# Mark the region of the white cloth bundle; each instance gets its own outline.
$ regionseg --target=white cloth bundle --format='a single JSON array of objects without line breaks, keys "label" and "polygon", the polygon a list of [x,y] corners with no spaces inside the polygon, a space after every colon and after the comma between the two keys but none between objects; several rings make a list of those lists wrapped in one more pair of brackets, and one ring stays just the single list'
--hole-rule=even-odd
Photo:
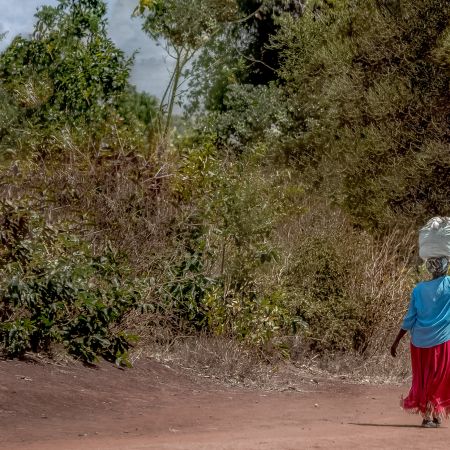
[{"label": "white cloth bundle", "polygon": [[419,254],[421,258],[425,260],[433,257],[446,256],[450,257],[450,217],[434,217],[427,222],[427,223],[419,232]]}]

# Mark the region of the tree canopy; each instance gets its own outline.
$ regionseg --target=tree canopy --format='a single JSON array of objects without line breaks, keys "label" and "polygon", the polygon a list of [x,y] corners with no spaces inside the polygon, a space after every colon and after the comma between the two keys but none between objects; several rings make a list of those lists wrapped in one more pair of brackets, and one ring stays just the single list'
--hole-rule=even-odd
[{"label": "tree canopy", "polygon": [[101,0],[60,0],[56,7],[44,6],[37,12],[35,28],[31,38],[17,36],[0,57],[0,75],[4,87],[12,93],[19,105],[25,108],[27,117],[39,117],[43,115],[54,121],[74,121],[80,118],[84,120],[95,120],[107,114],[108,108],[115,104],[127,85],[132,60],[125,57],[124,53],[116,47],[107,34],[105,14],[107,5]]},{"label": "tree canopy", "polygon": [[450,104],[449,87],[450,4],[444,0],[405,1],[399,2],[363,1],[347,1],[319,10],[310,7],[300,21],[286,16],[277,39],[283,55],[283,62],[280,73],[294,109],[298,130],[295,149],[288,150],[291,157],[306,167],[315,168],[315,180],[362,225],[375,228],[393,225],[403,221],[421,223],[431,214],[450,214],[450,205],[445,180],[450,175],[450,161],[448,157]]}]

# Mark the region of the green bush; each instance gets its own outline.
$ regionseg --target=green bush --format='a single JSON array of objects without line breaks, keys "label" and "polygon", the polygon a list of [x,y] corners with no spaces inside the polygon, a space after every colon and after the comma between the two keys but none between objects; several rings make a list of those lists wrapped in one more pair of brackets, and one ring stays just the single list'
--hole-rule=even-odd
[{"label": "green bush", "polygon": [[118,97],[123,93],[128,84],[129,71],[132,60],[126,58],[107,35],[106,6],[102,0],[72,2],[60,0],[56,7],[44,6],[34,15],[37,19],[32,37],[17,36],[0,57],[0,75],[5,85],[24,109],[25,118],[36,123],[43,119],[60,123],[74,122],[80,119],[94,123],[108,115],[109,108],[117,104]]},{"label": "green bush", "polygon": [[322,236],[313,238],[303,243],[297,251],[297,261],[288,269],[287,280],[293,276],[297,279],[292,286],[293,290],[291,300],[291,310],[304,326],[303,333],[309,341],[311,349],[317,351],[327,350],[332,351],[359,350],[366,342],[360,342],[366,325],[365,320],[365,305],[355,293],[351,293],[348,288],[348,279],[356,274],[351,273],[352,268],[346,259],[347,253],[342,253],[343,248],[336,244],[334,236],[327,239]]},{"label": "green bush", "polygon": [[286,149],[287,156],[302,169],[310,184],[351,214],[356,223],[368,229],[385,231],[397,226],[409,227],[420,225],[432,215],[449,213],[450,207],[444,181],[449,174],[448,144],[449,86],[450,78],[448,52],[450,41],[450,3],[444,0],[406,0],[401,2],[356,0],[337,2],[315,2],[308,5],[302,18],[285,17],[277,40],[284,57],[280,73],[293,113],[291,133],[293,140]]},{"label": "green bush", "polygon": [[175,264],[168,268],[168,282],[161,287],[159,291],[165,310],[170,312],[173,323],[180,331],[183,330],[188,332],[194,330],[199,331],[208,329],[208,307],[205,302],[205,298],[218,281],[205,275],[204,264],[204,257],[202,253],[194,250],[186,253],[179,263]]},{"label": "green bush", "polygon": [[285,333],[292,334],[295,323],[290,314],[282,291],[275,291],[270,294],[237,292],[229,293],[228,298],[224,298],[223,288],[209,290],[204,302],[207,311],[206,316],[209,329],[216,335],[227,335],[262,349],[267,349],[272,346],[276,338]]},{"label": "green bush", "polygon": [[90,149],[97,151],[103,146],[102,138],[110,126],[128,128],[132,125],[134,131],[143,133],[149,122],[142,124],[156,108],[154,98],[134,92],[128,81],[132,62],[107,36],[106,5],[102,0],[77,1],[59,0],[56,7],[44,6],[37,10],[35,27],[29,37],[17,36],[0,55],[0,98],[4,106],[0,115],[0,159],[7,159],[9,153],[45,156],[54,149],[63,152],[69,150],[72,144],[71,137],[75,135],[82,136],[83,150]]},{"label": "green bush", "polygon": [[163,296],[166,304],[171,304],[175,322],[183,325],[182,329],[194,329],[232,336],[259,346],[264,346],[291,325],[284,303],[283,295],[274,284],[265,284],[268,274],[277,264],[278,250],[273,240],[276,229],[284,219],[297,215],[301,210],[297,204],[303,192],[299,183],[290,178],[290,171],[286,169],[271,173],[265,163],[268,150],[264,145],[256,145],[238,157],[232,151],[225,156],[213,145],[214,137],[204,137],[202,142],[184,142],[177,174],[172,180],[172,189],[180,204],[189,213],[182,226],[173,231],[178,240],[178,248],[185,247],[176,264],[172,263],[167,272],[168,281],[163,285]]},{"label": "green bush", "polygon": [[72,235],[70,229],[60,224],[52,225],[27,201],[0,203],[0,285],[1,315],[0,336],[4,352],[10,356],[21,356],[27,351],[49,351],[54,343],[62,344],[69,353],[87,362],[95,361],[98,356],[121,363],[127,364],[127,352],[134,338],[121,331],[121,324],[126,314],[139,304],[140,293],[133,285],[129,272],[124,264],[112,249],[108,249],[99,256],[92,255],[88,245]]}]

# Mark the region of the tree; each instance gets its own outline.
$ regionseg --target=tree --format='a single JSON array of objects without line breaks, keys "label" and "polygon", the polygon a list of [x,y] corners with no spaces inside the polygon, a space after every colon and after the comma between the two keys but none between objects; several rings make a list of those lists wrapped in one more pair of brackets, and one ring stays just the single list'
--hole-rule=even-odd
[{"label": "tree", "polygon": [[203,108],[210,111],[215,110],[222,111],[226,109],[225,104],[228,87],[236,84],[267,85],[271,82],[279,79],[277,72],[280,62],[280,49],[270,45],[278,30],[280,17],[287,14],[293,17],[301,17],[304,7],[304,2],[300,0],[238,0],[238,15],[246,19],[231,22],[224,26],[221,33],[207,43],[193,63],[190,85],[190,109],[198,111]]},{"label": "tree", "polygon": [[[234,0],[141,0],[133,14],[144,17],[143,29],[153,40],[163,40],[167,52],[174,60],[175,64],[170,81],[160,103],[161,133],[164,142],[167,139],[172,122],[173,111],[183,79],[184,70],[198,52],[212,37],[220,32],[222,24],[236,18],[237,8]],[[161,118],[165,112],[165,119]]]},{"label": "tree", "polygon": [[263,6],[258,14],[251,16],[242,26],[243,30],[239,34],[246,33],[246,38],[243,53],[244,58],[249,62],[249,67],[244,76],[242,81],[256,85],[262,84],[266,84],[277,79],[277,71],[279,68],[279,49],[271,46],[271,41],[276,34],[279,28],[278,20],[283,14],[288,14],[296,18],[301,17],[306,2],[301,0],[272,0],[268,2],[261,0],[239,0],[239,6],[243,14],[247,15]]},{"label": "tree", "polygon": [[31,38],[16,37],[0,58],[0,77],[5,87],[14,97],[23,110],[24,119],[39,121],[46,120],[55,123],[67,122],[72,123],[78,120],[89,122],[105,119],[111,107],[115,107],[118,99],[128,85],[129,70],[132,60],[126,58],[107,36],[106,5],[102,0],[59,0],[57,7],[43,6],[36,14],[37,21]]},{"label": "tree", "polygon": [[432,215],[450,215],[450,204],[446,181],[450,175],[448,118],[450,114],[450,61],[448,57],[450,46],[450,3],[444,0],[406,0],[399,2],[388,0],[349,0],[322,5],[320,9],[309,8],[301,19],[284,18],[282,29],[277,38],[284,60],[280,72],[292,107],[294,122],[292,128],[296,143],[287,149],[288,156],[299,165],[314,187],[346,209],[358,225],[375,230],[382,230],[397,225],[417,226]]},{"label": "tree", "polygon": [[152,126],[158,111],[158,101],[155,97],[144,92],[138,92],[134,86],[129,86],[120,98],[118,108],[119,112],[126,122],[130,123],[133,118],[137,119],[143,126],[147,128]]}]

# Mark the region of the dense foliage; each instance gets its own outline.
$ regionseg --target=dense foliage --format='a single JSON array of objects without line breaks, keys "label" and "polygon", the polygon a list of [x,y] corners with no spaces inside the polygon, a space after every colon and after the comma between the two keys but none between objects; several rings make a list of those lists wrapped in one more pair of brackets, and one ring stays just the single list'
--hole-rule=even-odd
[{"label": "dense foliage", "polygon": [[[82,119],[94,120],[105,114],[109,106],[114,103],[127,84],[130,62],[107,36],[106,25],[104,18],[106,7],[103,1],[75,2],[64,1],[56,7],[44,7],[37,14],[37,21],[32,39],[17,37],[4,53],[1,62],[1,74],[5,87],[11,92],[16,92],[18,102],[28,108],[27,117],[44,117],[57,122]],[[34,98],[30,98],[26,90],[33,90]]]},{"label": "dense foliage", "polygon": [[91,146],[98,147],[105,128],[115,121],[116,126],[120,126],[119,115],[123,115],[127,123],[131,121],[143,122],[143,126],[149,125],[156,109],[155,101],[152,97],[134,92],[128,81],[132,62],[112,41],[107,35],[106,6],[102,0],[70,1],[60,1],[57,7],[44,6],[37,12],[34,31],[31,37],[17,36],[0,57],[0,94],[5,96],[5,108],[0,119],[0,134],[2,138],[0,156],[6,151],[31,148],[46,153],[59,136],[55,136],[55,129],[61,134],[78,130],[91,136]]},{"label": "dense foliage", "polygon": [[55,344],[60,344],[72,354],[88,362],[95,361],[99,355],[118,363],[128,363],[127,354],[132,338],[118,328],[126,313],[139,304],[139,291],[132,284],[132,279],[127,279],[127,273],[116,254],[111,250],[95,257],[86,245],[61,225],[48,223],[38,211],[33,210],[33,204],[22,200],[14,203],[5,202],[0,205],[1,244],[0,263],[1,282],[0,287],[1,315],[0,338],[7,354],[11,356],[21,356],[27,351],[50,351]]},{"label": "dense foliage", "polygon": [[405,1],[395,3],[398,7],[389,6],[393,2],[361,1],[342,2],[318,12],[308,9],[301,21],[285,18],[283,29],[277,39],[284,52],[284,62],[281,73],[292,103],[297,106],[296,123],[301,131],[295,141],[295,147],[287,150],[291,158],[314,168],[313,182],[320,185],[363,226],[375,228],[391,227],[406,220],[407,225],[421,225],[430,215],[449,214],[448,192],[443,181],[448,175],[449,115],[449,50],[450,5],[445,1]]},{"label": "dense foliage", "polygon": [[[3,352],[14,357],[28,351],[53,351],[57,346],[89,362],[100,356],[126,363],[134,332],[147,342],[172,343],[177,336],[222,335],[270,353],[293,357],[310,351],[322,354],[337,352],[376,353],[397,326],[418,273],[414,232],[430,215],[450,215],[447,182],[449,171],[450,6],[446,0],[407,0],[204,1],[141,0],[135,8],[150,39],[161,39],[177,61],[164,98],[159,102],[129,85],[131,63],[108,37],[104,2],[97,0],[60,0],[58,6],[41,8],[32,37],[17,37],[0,56],[0,190],[3,200],[0,219],[0,334]],[[182,79],[187,76],[190,82],[188,117],[173,119]]]}]

